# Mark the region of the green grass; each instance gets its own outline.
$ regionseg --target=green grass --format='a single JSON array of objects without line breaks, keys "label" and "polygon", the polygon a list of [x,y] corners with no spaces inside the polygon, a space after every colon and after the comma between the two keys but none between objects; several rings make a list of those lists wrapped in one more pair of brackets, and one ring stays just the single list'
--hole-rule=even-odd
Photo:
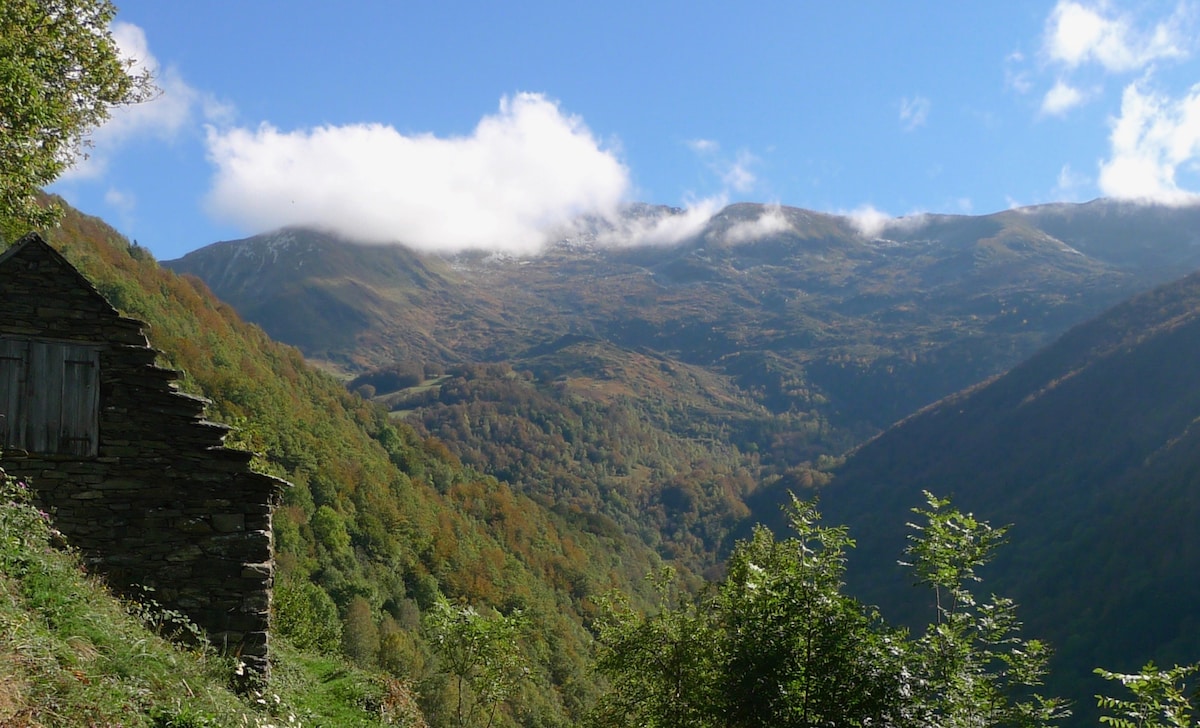
[{"label": "green grass", "polygon": [[315,659],[283,646],[271,681],[241,696],[232,689],[237,663],[205,647],[189,648],[175,645],[148,629],[142,618],[149,609],[115,599],[98,579],[85,573],[77,554],[51,546],[56,537],[47,518],[37,510],[26,487],[0,471],[0,725],[13,727],[112,726],[159,728],[204,728],[220,726],[372,726],[386,723],[403,725],[393,704],[404,702],[403,686],[351,669],[329,658]]},{"label": "green grass", "polygon": [[328,726],[332,728],[364,728],[381,725],[424,726],[414,695],[403,681],[371,674],[350,666],[339,658],[303,653],[284,643],[274,646],[277,667],[272,677],[273,701],[278,694],[280,703],[289,705],[292,712],[305,726]]}]

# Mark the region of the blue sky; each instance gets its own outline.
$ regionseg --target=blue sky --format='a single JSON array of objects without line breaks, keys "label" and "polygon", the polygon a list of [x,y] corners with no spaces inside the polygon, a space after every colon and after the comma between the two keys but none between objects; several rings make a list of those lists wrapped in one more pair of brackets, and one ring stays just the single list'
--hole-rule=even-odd
[{"label": "blue sky", "polygon": [[641,201],[688,208],[686,220],[648,237],[660,242],[685,232],[725,203],[751,200],[856,215],[866,225],[921,212],[982,214],[1019,205],[1110,196],[1189,204],[1200,187],[1200,2],[1047,1],[798,3],[628,2],[423,3],[212,0],[204,3],[119,0],[114,34],[126,53],[153,69],[163,93],[153,102],[122,110],[94,135],[90,157],[50,188],[168,260],[207,244],[291,224],[314,224],[370,241],[400,241],[421,249],[452,250],[475,247],[530,252],[579,214],[610,215],[622,202]]}]

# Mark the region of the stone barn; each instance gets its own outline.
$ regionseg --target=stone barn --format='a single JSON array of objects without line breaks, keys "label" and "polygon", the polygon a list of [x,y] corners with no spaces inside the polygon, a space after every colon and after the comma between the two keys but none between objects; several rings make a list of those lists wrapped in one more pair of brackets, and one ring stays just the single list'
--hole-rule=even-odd
[{"label": "stone barn", "polygon": [[205,631],[216,646],[241,657],[251,671],[266,674],[273,563],[271,515],[285,482],[249,470],[252,454],[223,446],[228,427],[203,418],[207,400],[177,391],[178,372],[156,366],[157,351],[150,346],[141,322],[122,316],[62,255],[37,235],[29,235],[0,255],[0,467],[28,482],[65,537],[118,593],[136,596],[147,586],[155,602],[183,613]]}]

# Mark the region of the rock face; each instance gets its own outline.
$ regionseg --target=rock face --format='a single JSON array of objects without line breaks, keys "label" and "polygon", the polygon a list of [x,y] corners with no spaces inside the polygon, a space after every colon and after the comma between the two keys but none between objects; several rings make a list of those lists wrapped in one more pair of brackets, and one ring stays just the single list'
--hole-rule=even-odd
[{"label": "rock face", "polygon": [[158,352],[150,347],[141,322],[121,316],[71,264],[38,236],[30,234],[0,256],[0,466],[10,473],[28,480],[59,529],[116,591],[136,595],[140,587],[150,587],[158,604],[184,613],[208,634],[214,645],[242,658],[251,673],[266,674],[273,567],[271,516],[285,481],[250,471],[251,454],[223,446],[229,427],[203,419],[207,400],[177,391],[177,372],[154,365]]}]

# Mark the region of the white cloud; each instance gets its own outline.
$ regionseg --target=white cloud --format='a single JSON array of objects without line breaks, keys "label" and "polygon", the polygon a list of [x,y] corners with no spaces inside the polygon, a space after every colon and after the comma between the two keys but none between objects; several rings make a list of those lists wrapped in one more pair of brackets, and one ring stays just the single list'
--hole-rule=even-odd
[{"label": "white cloud", "polygon": [[898,230],[908,232],[915,230],[926,223],[928,217],[926,213],[916,212],[900,217],[894,217],[880,210],[869,204],[864,204],[851,211],[841,213],[862,236],[869,239],[879,237],[887,230]]},{"label": "white cloud", "polygon": [[[1150,3],[1124,7],[1108,0],[1058,0],[1043,26],[1042,61],[1055,67],[1056,83],[1043,95],[1040,114],[1058,117],[1085,103],[1106,97],[1102,76],[1117,74],[1135,75],[1140,79],[1125,86],[1119,113],[1110,119],[1109,156],[1100,162],[1096,183],[1104,195],[1172,203],[1191,200],[1194,196],[1180,186],[1176,174],[1182,169],[1190,170],[1198,158],[1196,96],[1195,87],[1181,98],[1142,91],[1152,86],[1166,62],[1186,59],[1195,48],[1195,0],[1179,0],[1172,11],[1148,18]],[[1059,196],[1076,197],[1091,181],[1065,165],[1061,169],[1054,191]],[[1085,85],[1078,82],[1082,78],[1090,79]]]},{"label": "white cloud", "polygon": [[753,220],[744,220],[736,222],[725,231],[722,237],[724,242],[733,245],[750,242],[793,229],[792,225],[786,218],[780,205],[770,205],[765,208],[760,216]]},{"label": "white cloud", "polygon": [[136,196],[131,193],[115,188],[109,188],[106,192],[104,196],[105,203],[117,210],[123,214],[130,214],[136,206]]},{"label": "white cloud", "polygon": [[1005,85],[1020,94],[1025,94],[1032,90],[1033,84],[1027,72],[1018,67],[1025,62],[1025,55],[1019,51],[1014,51],[1005,58]]},{"label": "white cloud", "polygon": [[622,246],[629,247],[643,245],[670,246],[699,235],[711,219],[728,203],[723,196],[689,202],[685,210],[649,216],[612,219],[613,227],[597,236],[597,240],[601,245]]},{"label": "white cloud", "polygon": [[137,199],[134,193],[111,187],[105,191],[104,200],[105,204],[119,217],[122,227],[127,229],[133,226],[134,220],[134,213],[137,206]]},{"label": "white cloud", "polygon": [[900,102],[899,119],[904,131],[912,131],[926,123],[931,107],[930,99],[918,95],[911,98],[904,97]]},{"label": "white cloud", "polygon": [[149,71],[159,92],[149,100],[112,109],[110,118],[88,136],[92,146],[86,158],[81,158],[62,176],[64,180],[94,179],[103,175],[112,156],[125,144],[133,140],[148,137],[170,141],[192,123],[198,108],[204,118],[211,120],[227,117],[231,111],[211,97],[190,87],[174,67],[163,68],[150,50],[144,31],[138,26],[125,22],[115,22],[110,29],[122,56],[130,63],[130,74],[137,75]]},{"label": "white cloud", "polygon": [[853,210],[844,214],[863,237],[870,238],[878,237],[893,219],[890,215],[877,209],[873,205],[865,204]]},{"label": "white cloud", "polygon": [[1195,164],[1200,157],[1200,84],[1192,87],[1184,97],[1176,99],[1150,92],[1143,92],[1135,82],[1128,86],[1123,93],[1120,116],[1113,120],[1110,138],[1110,158],[1101,162],[1098,183],[1103,193],[1116,198],[1144,200],[1168,204],[1187,204],[1200,200],[1196,194],[1181,188],[1175,177],[1180,168]]},{"label": "white cloud", "polygon": [[758,161],[756,157],[748,152],[743,151],[738,154],[736,159],[725,167],[721,175],[723,184],[737,192],[742,193],[750,192],[757,183],[757,177],[751,169],[752,165]]},{"label": "white cloud", "polygon": [[265,124],[256,129],[209,130],[209,157],[217,169],[207,204],[213,214],[255,231],[289,225],[312,225],[368,242],[400,242],[421,250],[447,252],[478,248],[517,253],[534,252],[546,242],[548,232],[584,215],[613,216],[630,188],[629,171],[612,153],[603,149],[579,117],[565,114],[556,103],[538,94],[525,93],[501,100],[499,112],[483,118],[468,137],[441,138],[428,134],[408,136],[382,123],[330,126],[286,132]]},{"label": "white cloud", "polygon": [[1082,103],[1085,99],[1083,92],[1060,79],[1045,96],[1042,103],[1041,111],[1044,115],[1061,116],[1071,109]]},{"label": "white cloud", "polygon": [[1059,0],[1047,21],[1044,42],[1045,52],[1051,60],[1073,68],[1093,62],[1113,73],[1142,69],[1158,59],[1180,58],[1186,55],[1186,35],[1187,11],[1183,5],[1172,15],[1148,30],[1137,29],[1131,16],[1115,12],[1107,2],[1084,3],[1073,0]]},{"label": "white cloud", "polygon": [[734,159],[729,159],[727,155],[720,155],[721,147],[717,140],[705,139],[693,139],[684,143],[697,154],[711,171],[720,177],[722,183],[725,188],[739,193],[748,193],[758,184],[758,178],[752,168],[760,159],[745,149],[739,151]]},{"label": "white cloud", "polygon": [[1064,164],[1060,170],[1053,193],[1055,198],[1062,200],[1078,199],[1079,193],[1090,185],[1092,180],[1086,175],[1075,171],[1070,164]]}]

